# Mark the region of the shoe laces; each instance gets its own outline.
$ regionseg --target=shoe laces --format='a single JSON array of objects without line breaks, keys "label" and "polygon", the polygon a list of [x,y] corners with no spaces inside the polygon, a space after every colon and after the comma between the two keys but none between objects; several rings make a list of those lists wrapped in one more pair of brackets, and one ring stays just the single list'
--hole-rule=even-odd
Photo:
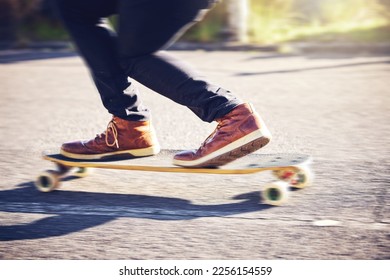
[{"label": "shoe laces", "polygon": [[[98,137],[99,139],[104,137],[105,138],[105,142],[107,146],[111,147],[116,146],[119,150],[118,136],[118,132],[115,121],[113,118],[108,124],[105,132],[99,135],[97,135],[97,139]],[[113,137],[113,140],[111,144],[109,141],[109,135],[110,133]]]}]

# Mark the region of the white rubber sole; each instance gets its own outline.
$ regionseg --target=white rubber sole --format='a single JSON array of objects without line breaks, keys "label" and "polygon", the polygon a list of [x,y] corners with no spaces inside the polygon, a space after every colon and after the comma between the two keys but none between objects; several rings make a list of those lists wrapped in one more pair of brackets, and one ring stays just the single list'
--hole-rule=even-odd
[{"label": "white rubber sole", "polygon": [[204,157],[191,161],[186,161],[174,159],[172,164],[185,167],[210,167],[221,166],[237,159],[255,151],[261,148],[267,144],[271,139],[271,134],[264,125],[263,128],[255,131],[237,140],[214,152]]},{"label": "white rubber sole", "polygon": [[156,145],[151,147],[139,149],[126,150],[120,151],[101,154],[80,154],[70,153],[65,151],[61,149],[60,154],[66,157],[74,159],[87,160],[97,160],[107,158],[111,158],[109,157],[115,158],[115,156],[125,156],[127,155],[131,157],[143,157],[155,155],[159,153],[160,151],[160,145]]}]

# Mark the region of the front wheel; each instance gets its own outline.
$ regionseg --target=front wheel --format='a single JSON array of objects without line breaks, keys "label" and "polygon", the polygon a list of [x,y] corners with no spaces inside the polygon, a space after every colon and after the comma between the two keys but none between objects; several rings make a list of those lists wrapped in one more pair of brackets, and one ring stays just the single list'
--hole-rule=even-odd
[{"label": "front wheel", "polygon": [[286,182],[282,181],[278,181],[266,185],[263,189],[262,194],[262,199],[264,204],[266,204],[274,206],[279,206],[283,204],[288,200],[289,192],[289,184]]}]

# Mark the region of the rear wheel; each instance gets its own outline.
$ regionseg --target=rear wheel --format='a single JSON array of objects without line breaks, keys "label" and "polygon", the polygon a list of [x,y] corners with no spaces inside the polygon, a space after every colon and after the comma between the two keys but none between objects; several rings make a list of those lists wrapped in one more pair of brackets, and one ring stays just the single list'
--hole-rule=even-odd
[{"label": "rear wheel", "polygon": [[49,170],[49,171],[42,172],[37,178],[35,182],[35,185],[38,190],[42,192],[50,192],[57,188],[58,188],[60,180],[60,172],[56,171]]},{"label": "rear wheel", "polygon": [[280,180],[282,180],[288,182],[292,187],[297,188],[304,188],[312,184],[313,179],[314,175],[309,166],[300,166],[298,167],[279,170],[274,170],[273,172],[274,176]]}]

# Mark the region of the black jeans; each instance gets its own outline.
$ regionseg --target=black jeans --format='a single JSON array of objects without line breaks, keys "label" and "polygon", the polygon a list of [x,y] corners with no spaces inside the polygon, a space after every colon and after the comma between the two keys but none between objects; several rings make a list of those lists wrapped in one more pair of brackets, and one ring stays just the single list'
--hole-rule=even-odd
[{"label": "black jeans", "polygon": [[[165,96],[178,103],[188,107],[202,120],[210,122],[226,114],[242,102],[235,97],[228,91],[210,83],[201,77],[189,66],[164,52],[159,52],[176,39],[190,25],[198,20],[199,12],[206,10],[215,0],[56,0],[57,6],[64,23],[74,40],[79,51],[89,68],[104,105],[110,113],[121,118],[135,121],[140,120],[148,120],[150,116],[149,110],[143,106],[138,94],[138,89],[129,81],[128,77],[137,81],[156,92]],[[107,17],[114,14],[119,14],[119,26],[117,31],[112,30],[107,24]]]}]

